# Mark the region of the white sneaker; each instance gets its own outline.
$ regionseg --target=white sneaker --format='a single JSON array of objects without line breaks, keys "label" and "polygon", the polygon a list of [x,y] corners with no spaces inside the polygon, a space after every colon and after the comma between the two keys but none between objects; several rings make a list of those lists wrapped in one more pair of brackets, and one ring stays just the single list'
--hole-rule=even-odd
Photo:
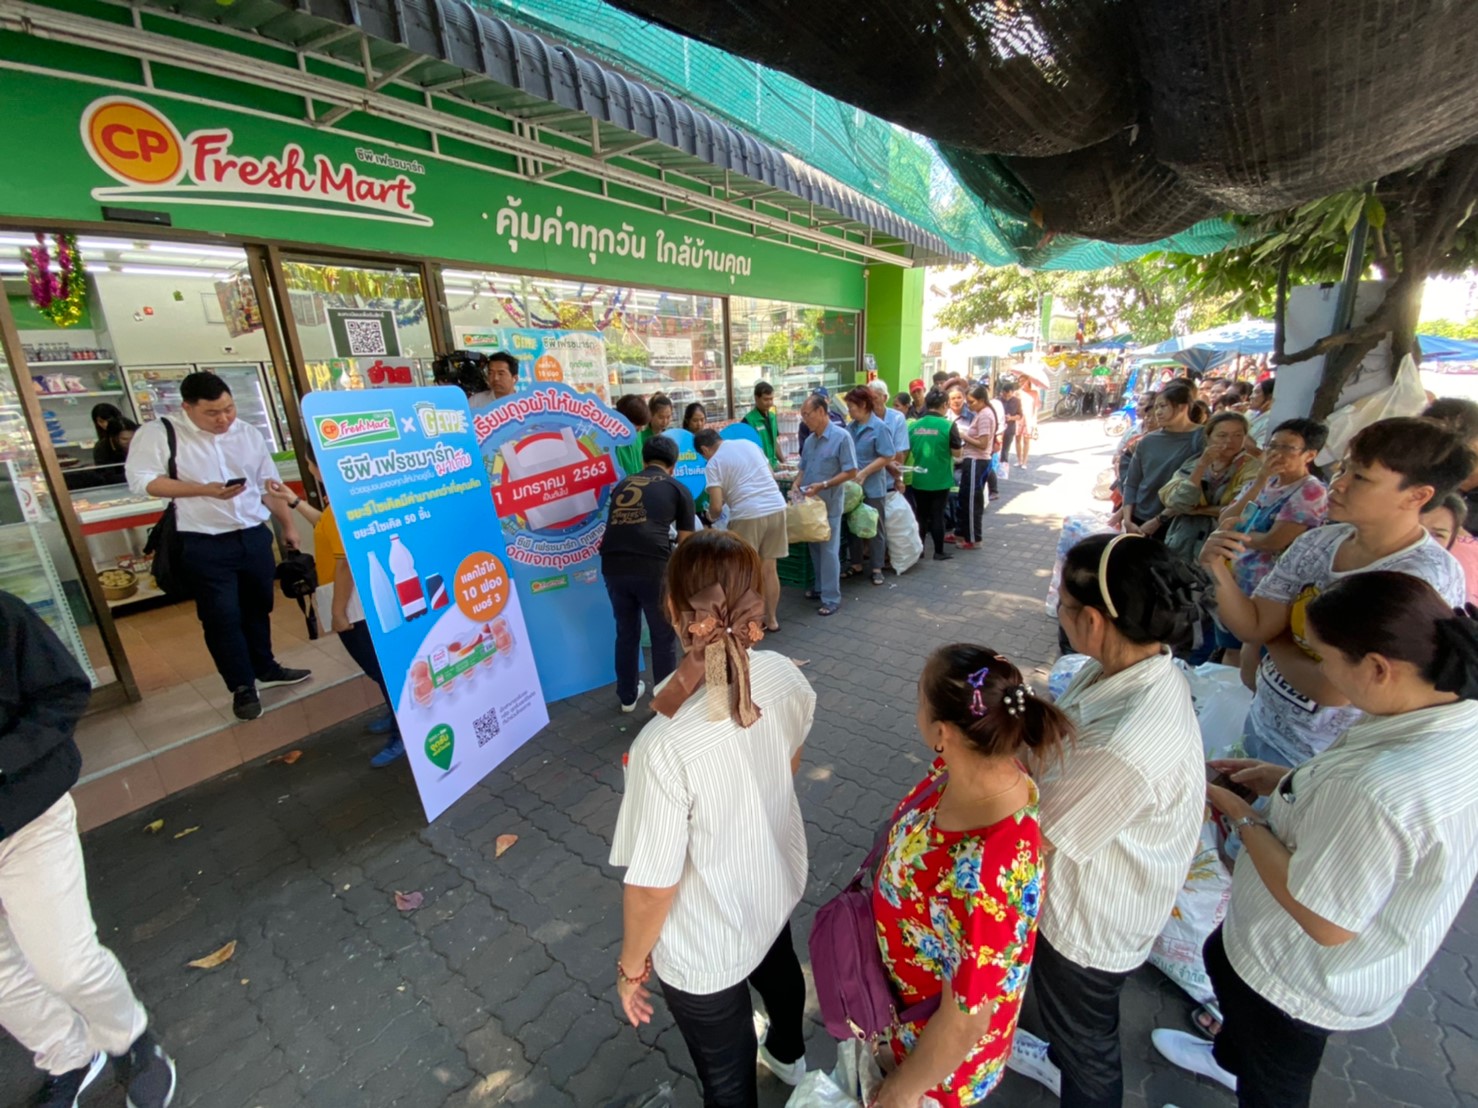
[{"label": "white sneaker", "polygon": [[1214,1058],[1212,1044],[1188,1032],[1162,1028],[1152,1031],[1152,1044],[1161,1055],[1176,1066],[1212,1080],[1235,1092],[1237,1087],[1237,1077],[1223,1068]]},{"label": "white sneaker", "polygon": [[791,1087],[797,1086],[807,1072],[806,1060],[804,1056],[791,1063],[783,1063],[774,1058],[763,1044],[768,1034],[769,1022],[767,1016],[757,1010],[752,1013],[756,1036],[759,1041],[758,1052],[759,1061],[780,1080]]},{"label": "white sneaker", "polygon": [[774,1058],[762,1042],[757,1049],[760,1062],[768,1068],[779,1080],[792,1087],[796,1087],[807,1073],[807,1064],[804,1055],[793,1062],[783,1063]]},{"label": "white sneaker", "polygon": [[1048,1058],[1048,1043],[1018,1027],[1006,1065],[1012,1071],[1039,1083],[1060,1098],[1061,1092],[1061,1070]]},{"label": "white sneaker", "polygon": [[628,714],[633,712],[636,708],[637,704],[645,693],[647,687],[645,681],[639,681],[636,696],[630,704],[621,704],[621,711]]}]

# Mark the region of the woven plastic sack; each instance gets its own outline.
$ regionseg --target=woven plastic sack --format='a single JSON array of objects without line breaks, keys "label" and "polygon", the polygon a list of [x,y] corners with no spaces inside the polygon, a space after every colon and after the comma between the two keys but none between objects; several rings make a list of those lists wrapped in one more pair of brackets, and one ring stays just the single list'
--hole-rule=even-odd
[{"label": "woven plastic sack", "polygon": [[847,526],[854,536],[864,539],[871,539],[877,535],[879,524],[879,514],[877,510],[869,505],[862,503],[852,510],[846,517]]},{"label": "woven plastic sack", "polygon": [[864,491],[859,482],[849,481],[843,485],[843,513],[850,515],[864,500]]},{"label": "woven plastic sack", "polygon": [[903,573],[917,562],[923,553],[923,540],[919,533],[918,523],[912,509],[903,495],[895,490],[890,490],[885,498],[883,527],[891,564],[897,574]]},{"label": "woven plastic sack", "polygon": [[872,1103],[881,1087],[884,1077],[868,1043],[854,1037],[837,1043],[837,1065],[830,1075],[820,1071],[809,1071],[786,1102],[786,1108],[863,1108]]},{"label": "woven plastic sack", "polygon": [[807,497],[787,505],[787,537],[791,544],[828,541],[832,535],[826,503],[818,497]]}]

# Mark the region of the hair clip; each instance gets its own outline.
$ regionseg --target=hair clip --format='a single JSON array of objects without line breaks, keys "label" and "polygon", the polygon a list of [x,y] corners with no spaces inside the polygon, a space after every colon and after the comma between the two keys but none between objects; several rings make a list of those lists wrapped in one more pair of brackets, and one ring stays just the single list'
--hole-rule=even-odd
[{"label": "hair clip", "polygon": [[971,706],[972,715],[979,718],[985,715],[988,710],[983,697],[983,686],[989,674],[989,666],[984,666],[966,678],[967,682],[973,690]]},{"label": "hair clip", "polygon": [[1014,717],[1024,712],[1027,690],[1025,684],[1019,684],[1007,690],[1003,697],[1003,702],[1009,715]]}]

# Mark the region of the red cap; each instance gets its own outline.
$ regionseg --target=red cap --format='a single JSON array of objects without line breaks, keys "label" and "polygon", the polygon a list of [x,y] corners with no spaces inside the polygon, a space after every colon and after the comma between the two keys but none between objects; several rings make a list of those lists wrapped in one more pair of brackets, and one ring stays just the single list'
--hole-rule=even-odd
[{"label": "red cap", "polygon": [[921,391],[925,390],[925,384],[923,379],[915,379],[910,382],[909,389],[910,392],[917,390]]}]

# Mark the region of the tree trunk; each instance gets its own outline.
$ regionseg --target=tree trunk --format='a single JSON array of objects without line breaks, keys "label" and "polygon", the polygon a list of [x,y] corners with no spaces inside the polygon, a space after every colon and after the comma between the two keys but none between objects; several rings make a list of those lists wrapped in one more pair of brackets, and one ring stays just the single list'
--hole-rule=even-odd
[{"label": "tree trunk", "polygon": [[1393,373],[1398,369],[1402,356],[1412,352],[1426,274],[1403,272],[1388,289],[1381,303],[1371,317],[1372,322],[1388,317],[1383,330],[1335,347],[1326,355],[1320,382],[1312,402],[1310,418],[1323,421],[1336,409],[1341,394],[1367,355],[1387,337],[1391,340],[1391,364]]}]

